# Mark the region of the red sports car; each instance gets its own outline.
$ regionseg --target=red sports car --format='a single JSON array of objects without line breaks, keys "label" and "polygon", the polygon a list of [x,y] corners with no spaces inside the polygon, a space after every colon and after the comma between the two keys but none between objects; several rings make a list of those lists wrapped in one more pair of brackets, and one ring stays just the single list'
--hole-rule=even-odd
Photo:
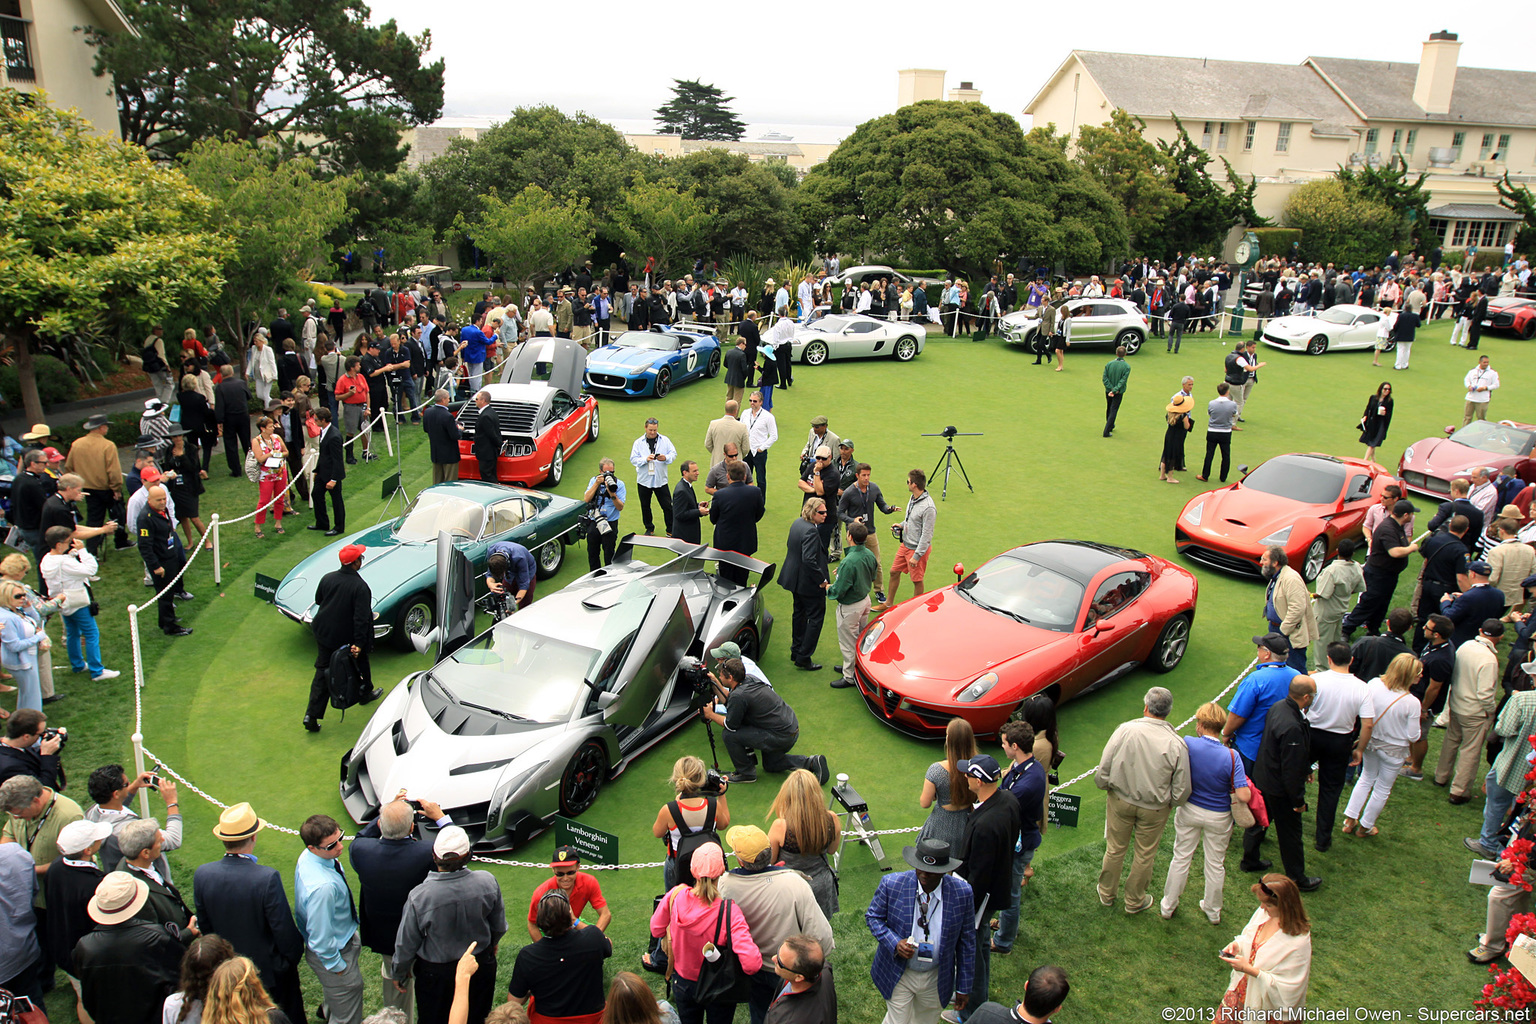
[{"label": "red sports car", "polygon": [[[500,427],[500,447],[496,475],[497,482],[535,487],[547,480],[551,488],[560,482],[567,458],[587,440],[595,440],[599,433],[598,401],[590,395],[575,397],[566,391],[543,382],[520,383],[492,384],[485,386]],[[460,444],[460,479],[482,479],[472,446],[479,409],[472,402],[463,407],[457,419],[463,434]]]},{"label": "red sports car", "polygon": [[1488,299],[1486,318],[1481,323],[1485,329],[1511,332],[1523,339],[1530,339],[1536,335],[1536,299],[1517,296],[1502,296]]},{"label": "red sports car", "polygon": [[1087,541],[1055,540],[1023,545],[998,555],[957,583],[909,600],[886,613],[863,633],[856,652],[855,677],[861,694],[876,717],[901,732],[920,737],[942,737],[951,717],[965,718],[979,735],[994,735],[1025,698],[1044,692],[1058,703],[1111,682],[1143,664],[1157,673],[1171,671],[1185,655],[1199,587],[1193,574],[1154,555]]},{"label": "red sports car", "polygon": [[1497,467],[1506,474],[1519,477],[1528,482],[1536,482],[1536,459],[1532,456],[1536,443],[1536,425],[1505,420],[1496,422],[1475,420],[1459,429],[1446,427],[1447,438],[1423,438],[1406,447],[1399,466],[1399,473],[1409,490],[1440,497],[1448,496],[1450,481],[1457,477],[1469,477],[1474,469]]},{"label": "red sports car", "polygon": [[1178,552],[1193,561],[1238,574],[1258,576],[1260,559],[1265,547],[1278,544],[1285,549],[1288,561],[1309,582],[1315,579],[1341,539],[1361,537],[1365,514],[1380,501],[1383,489],[1395,480],[1384,467],[1371,461],[1314,454],[1286,454],[1264,462],[1232,485],[1198,495],[1189,501],[1176,521],[1175,541]]}]

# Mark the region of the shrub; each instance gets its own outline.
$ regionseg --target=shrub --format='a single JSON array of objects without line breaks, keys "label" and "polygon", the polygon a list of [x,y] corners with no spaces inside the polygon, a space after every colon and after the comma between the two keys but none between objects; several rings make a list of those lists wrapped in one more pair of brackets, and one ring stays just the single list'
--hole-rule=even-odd
[{"label": "shrub", "polygon": [[316,308],[323,316],[330,308],[333,301],[340,301],[345,309],[348,296],[343,290],[327,284],[316,282],[307,282],[308,286],[316,303]]},{"label": "shrub", "polygon": [[1249,229],[1259,240],[1260,253],[1266,258],[1277,256],[1289,257],[1292,243],[1302,241],[1302,231],[1297,228],[1285,228],[1269,227]]},{"label": "shrub", "polygon": [[[35,354],[33,360],[39,397],[45,407],[73,401],[79,396],[79,383],[64,362],[52,356]],[[0,366],[0,391],[11,408],[20,409],[23,405],[18,371],[15,365]]]},{"label": "shrub", "polygon": [[1335,177],[1310,182],[1297,188],[1286,201],[1283,214],[1287,226],[1302,230],[1301,254],[1304,259],[1353,266],[1379,264],[1392,250],[1402,248],[1406,240],[1405,221],[1398,212],[1385,204],[1365,199]]}]

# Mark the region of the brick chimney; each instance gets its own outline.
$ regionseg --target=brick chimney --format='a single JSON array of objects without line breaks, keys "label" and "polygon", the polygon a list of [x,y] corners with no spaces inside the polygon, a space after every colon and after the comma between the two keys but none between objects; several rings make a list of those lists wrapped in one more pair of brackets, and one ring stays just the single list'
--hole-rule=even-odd
[{"label": "brick chimney", "polygon": [[1428,114],[1445,114],[1449,113],[1457,69],[1457,61],[1461,44],[1456,33],[1443,30],[1433,34],[1424,42],[1413,94],[1414,103]]}]

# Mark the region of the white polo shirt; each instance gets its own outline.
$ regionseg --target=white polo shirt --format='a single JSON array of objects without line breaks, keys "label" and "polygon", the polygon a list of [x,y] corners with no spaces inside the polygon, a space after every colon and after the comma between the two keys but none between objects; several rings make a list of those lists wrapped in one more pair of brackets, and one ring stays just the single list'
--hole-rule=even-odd
[{"label": "white polo shirt", "polygon": [[1310,674],[1317,686],[1316,697],[1304,713],[1314,730],[1346,735],[1352,731],[1356,717],[1369,720],[1372,716],[1372,709],[1368,701],[1368,685],[1351,673],[1330,670]]}]

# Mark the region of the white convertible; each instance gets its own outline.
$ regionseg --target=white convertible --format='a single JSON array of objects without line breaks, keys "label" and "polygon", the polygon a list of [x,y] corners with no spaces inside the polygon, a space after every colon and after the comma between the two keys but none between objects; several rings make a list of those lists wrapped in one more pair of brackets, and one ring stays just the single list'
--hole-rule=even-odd
[{"label": "white convertible", "polygon": [[791,349],[792,359],[814,366],[835,359],[890,356],[901,362],[909,361],[922,351],[926,338],[926,330],[921,323],[878,319],[864,314],[835,314],[816,320],[797,330]]},{"label": "white convertible", "polygon": [[[1381,311],[1354,304],[1342,304],[1319,312],[1316,316],[1290,315],[1274,319],[1263,329],[1262,342],[1271,347],[1305,352],[1310,355],[1320,355],[1329,350],[1354,350],[1374,348],[1380,323],[1386,314]],[[1396,346],[1389,340],[1384,350],[1389,351]]]}]

